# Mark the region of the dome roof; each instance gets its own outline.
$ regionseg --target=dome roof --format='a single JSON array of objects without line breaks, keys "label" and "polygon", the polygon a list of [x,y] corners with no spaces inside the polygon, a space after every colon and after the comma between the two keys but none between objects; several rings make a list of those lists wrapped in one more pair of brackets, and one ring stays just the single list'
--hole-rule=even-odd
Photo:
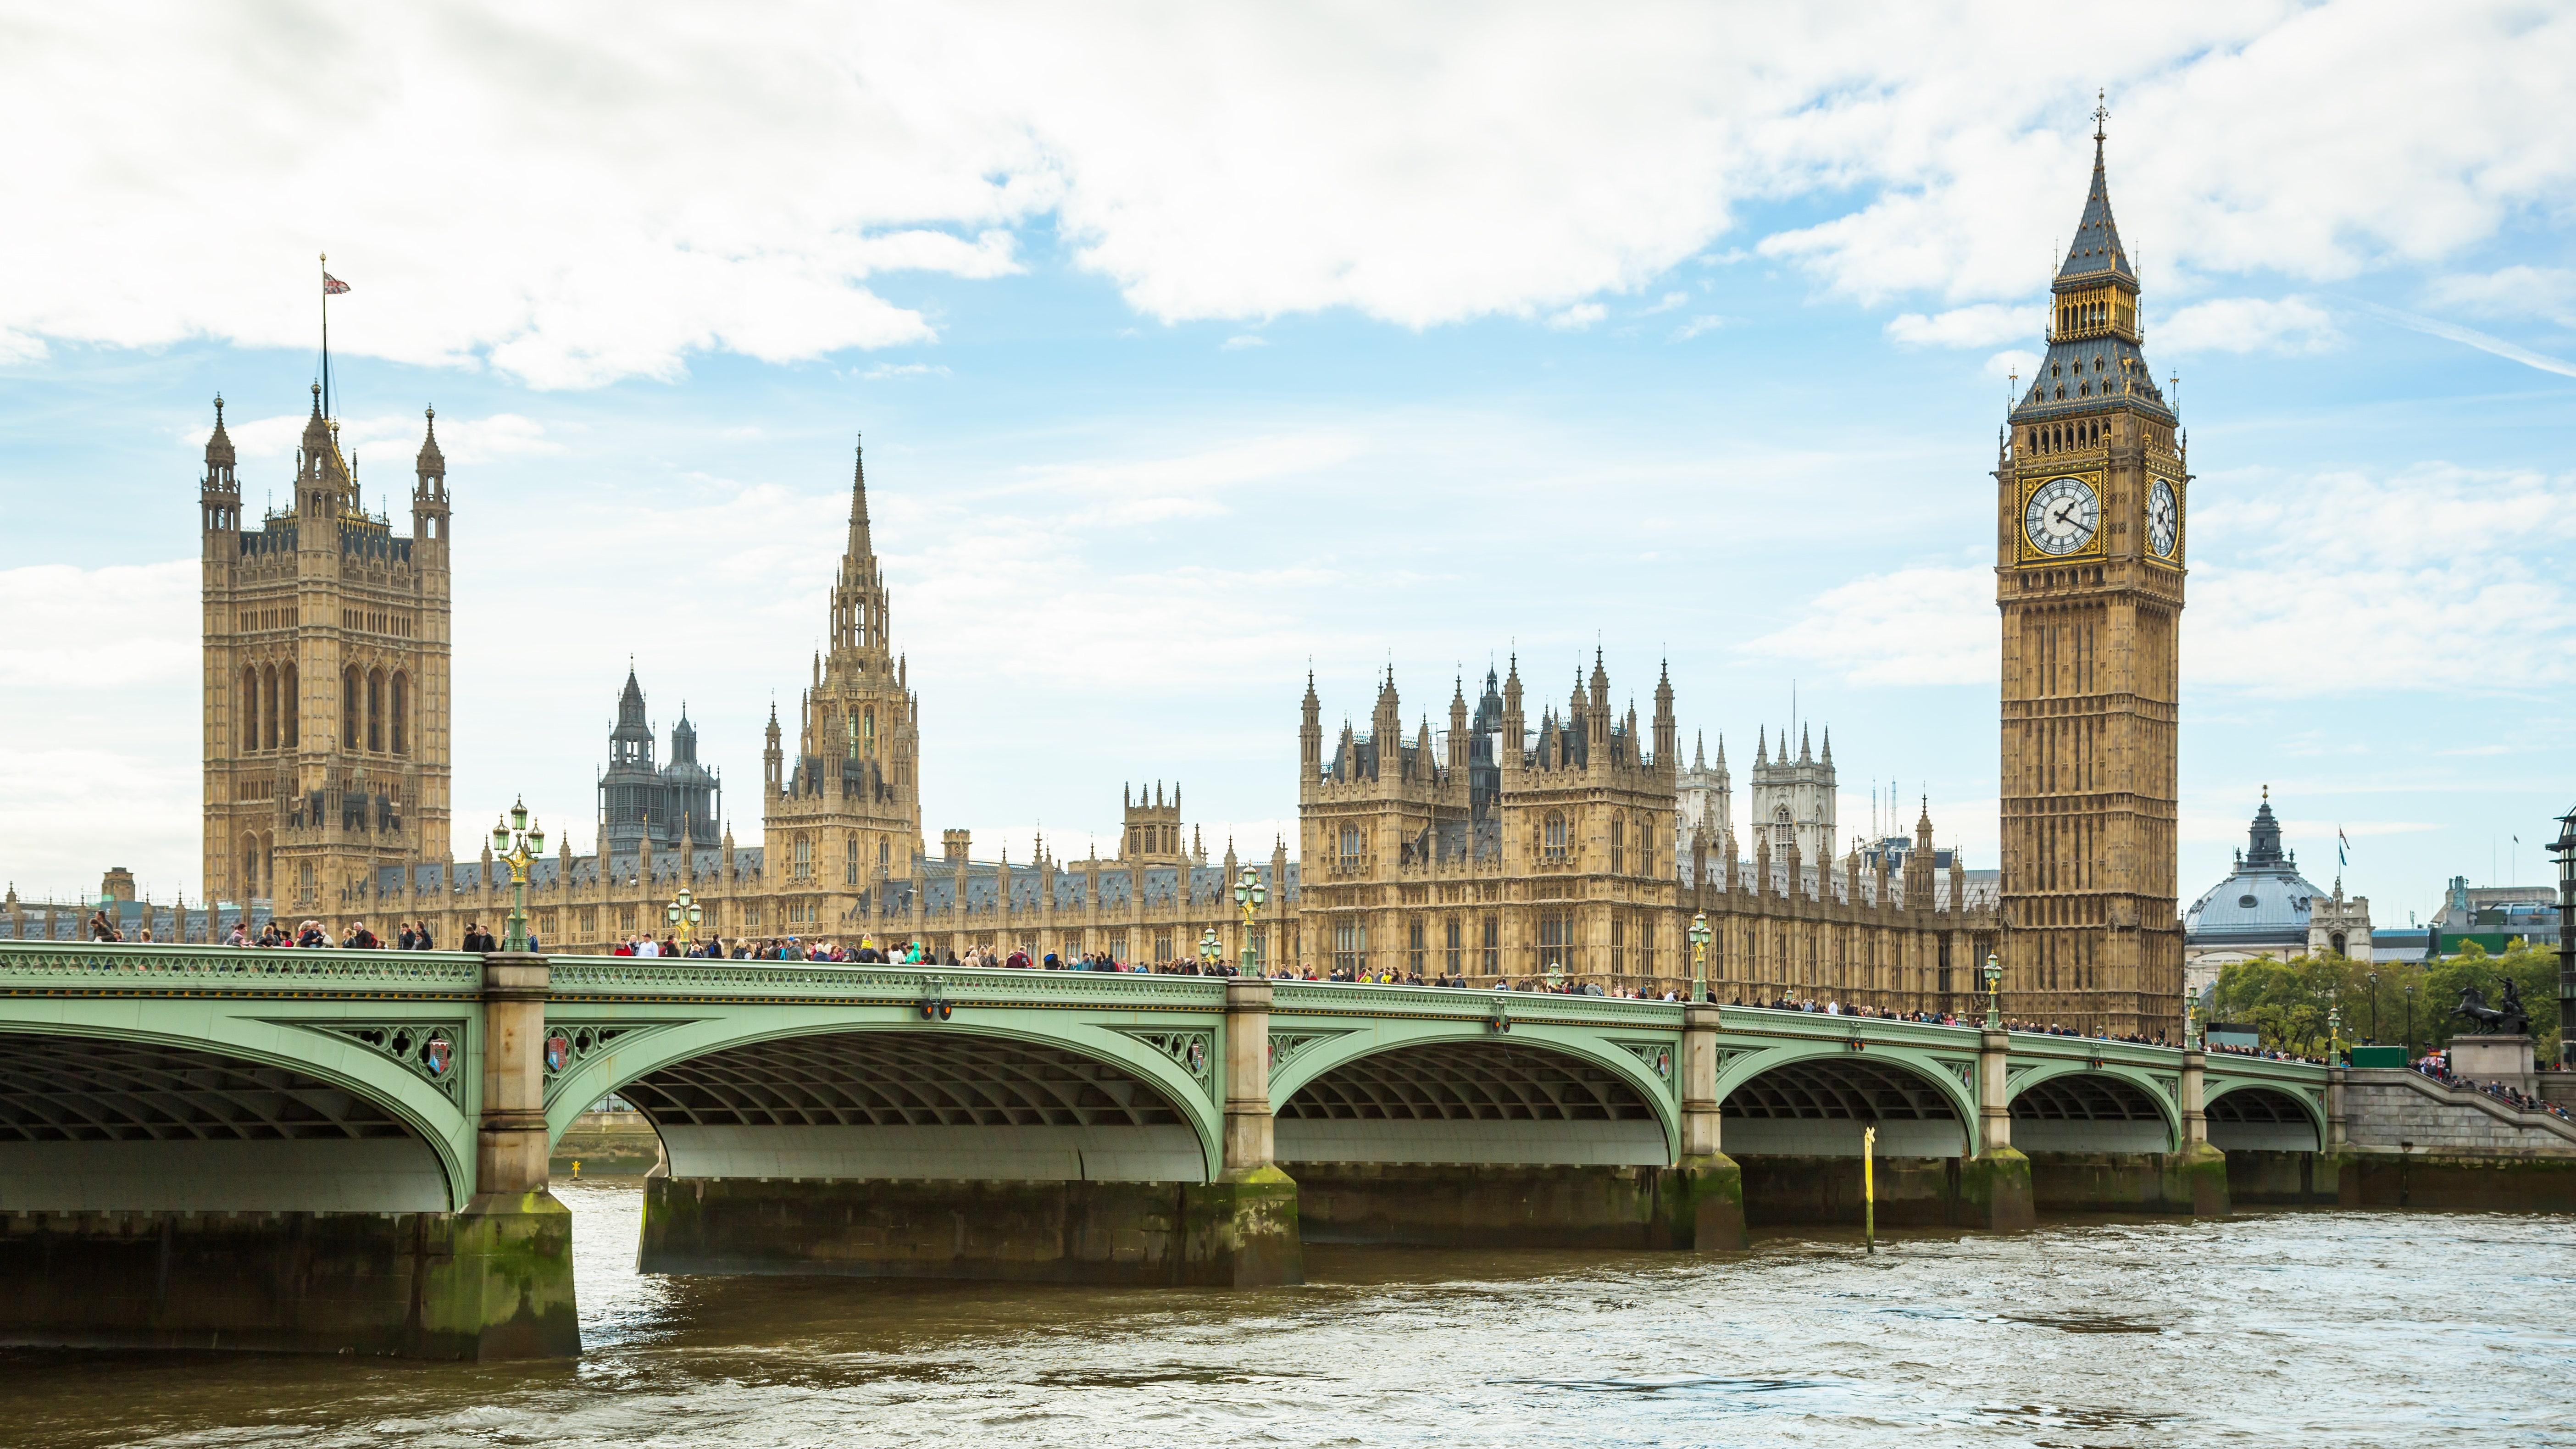
[{"label": "dome roof", "polygon": [[2187,943],[2201,946],[2222,944],[2281,945],[2294,950],[2305,949],[2313,899],[2329,895],[2296,872],[2295,857],[2285,854],[2279,846],[2279,828],[2266,798],[2253,820],[2249,835],[2249,850],[2240,854],[2233,872],[2194,901],[2182,918]]}]

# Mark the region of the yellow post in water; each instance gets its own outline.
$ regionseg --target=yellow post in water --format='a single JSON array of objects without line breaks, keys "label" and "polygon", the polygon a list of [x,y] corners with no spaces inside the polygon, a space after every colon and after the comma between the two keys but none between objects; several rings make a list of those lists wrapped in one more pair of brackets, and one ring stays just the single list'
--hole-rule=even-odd
[{"label": "yellow post in water", "polygon": [[1875,1126],[1864,1126],[1863,1133],[1864,1234],[1867,1250],[1874,1255],[1874,1154]]}]

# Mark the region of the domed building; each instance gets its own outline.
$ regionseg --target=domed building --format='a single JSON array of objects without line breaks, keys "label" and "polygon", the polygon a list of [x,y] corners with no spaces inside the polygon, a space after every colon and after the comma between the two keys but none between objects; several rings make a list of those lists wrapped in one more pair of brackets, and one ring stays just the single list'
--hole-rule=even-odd
[{"label": "domed building", "polygon": [[[2232,874],[2196,899],[2183,916],[2186,991],[2197,995],[2225,964],[2264,955],[2283,960],[2312,950],[2312,918],[2318,907],[2339,900],[2339,894],[2321,890],[2298,873],[2295,854],[2282,851],[2280,826],[2268,803],[2268,790],[2250,825],[2248,847],[2238,853]],[[2361,956],[2367,958],[2369,937],[2365,925],[2360,936]]]}]

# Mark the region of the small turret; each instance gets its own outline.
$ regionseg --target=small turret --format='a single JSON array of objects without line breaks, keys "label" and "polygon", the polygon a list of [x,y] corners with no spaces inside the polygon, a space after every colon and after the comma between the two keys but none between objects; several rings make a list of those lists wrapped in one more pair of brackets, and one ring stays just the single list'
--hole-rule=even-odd
[{"label": "small turret", "polygon": [[[235,449],[223,423],[224,401],[219,393],[214,399],[215,425],[205,447],[205,472],[201,481],[201,527],[207,535],[237,533],[241,525]],[[223,551],[210,542],[209,547],[219,558]]]}]

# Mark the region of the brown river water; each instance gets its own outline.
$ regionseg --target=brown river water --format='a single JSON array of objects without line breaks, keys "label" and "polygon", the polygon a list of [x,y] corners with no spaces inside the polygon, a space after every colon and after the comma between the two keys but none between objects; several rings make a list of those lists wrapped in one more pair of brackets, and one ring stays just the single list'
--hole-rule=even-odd
[{"label": "brown river water", "polygon": [[558,1184],[575,1214],[586,1356],[577,1364],[484,1367],[347,1359],[0,1350],[0,1443],[181,1446],[300,1445],[1205,1445],[2466,1446],[2576,1445],[2576,1218],[2382,1213],[2252,1212],[2222,1222],[2073,1219],[2019,1235],[1904,1233],[1868,1257],[1853,1236],[1765,1235],[1748,1254],[1723,1256],[1309,1248],[1307,1287],[1250,1293],[812,1279],[639,1277],[632,1269],[640,1198],[632,1183]]}]

